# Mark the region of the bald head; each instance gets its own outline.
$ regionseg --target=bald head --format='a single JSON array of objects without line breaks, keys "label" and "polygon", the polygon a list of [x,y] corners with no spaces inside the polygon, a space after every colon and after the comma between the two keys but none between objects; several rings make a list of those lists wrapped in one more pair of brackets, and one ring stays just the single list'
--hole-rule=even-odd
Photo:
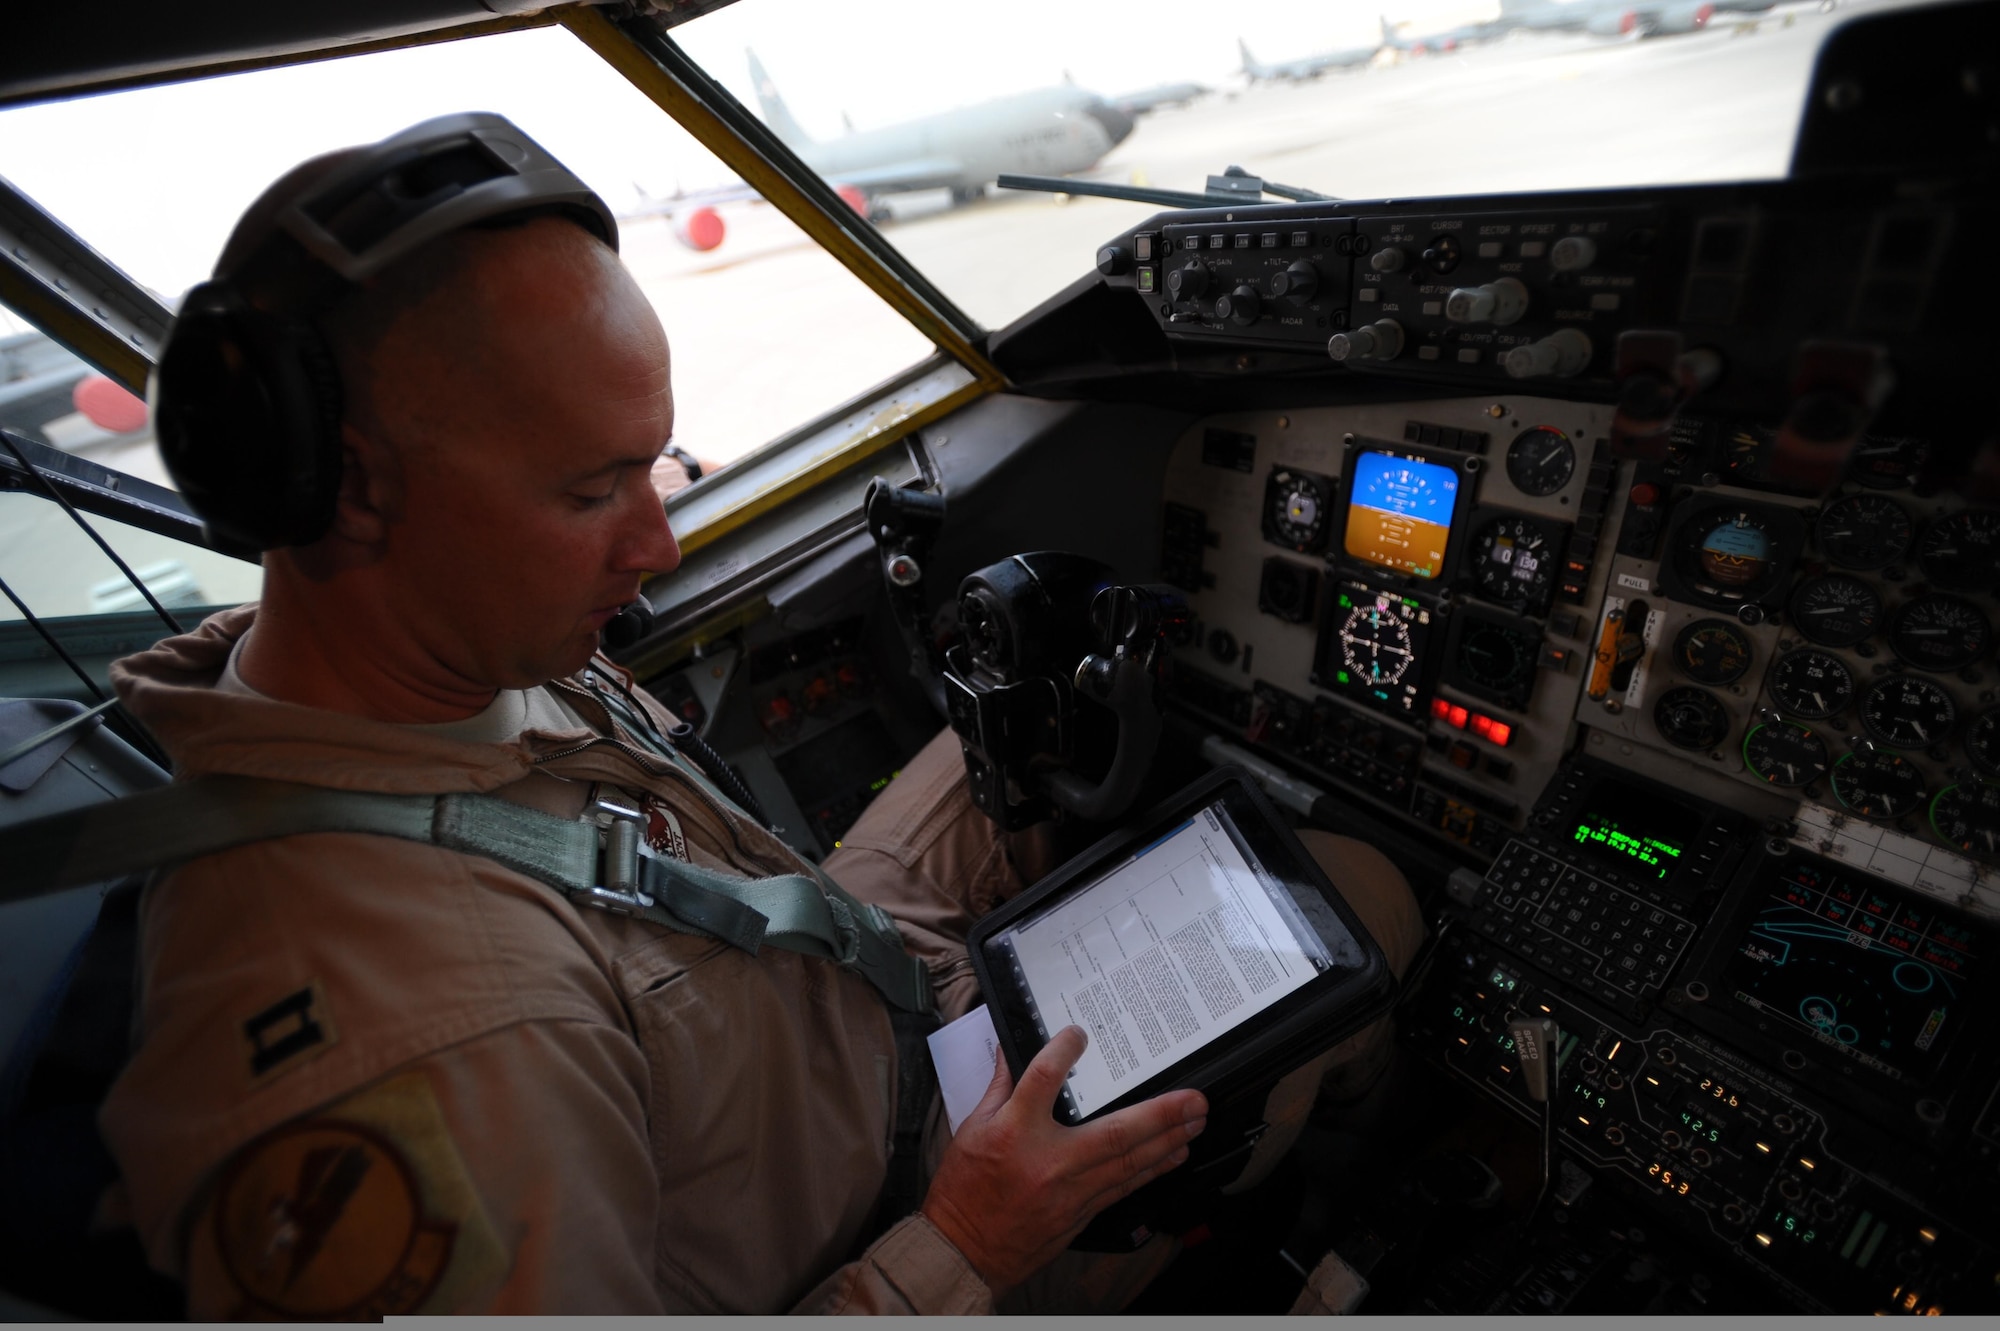
[{"label": "bald head", "polygon": [[568,220],[546,216],[500,227],[466,230],[447,235],[416,252],[344,300],[320,322],[341,370],[348,420],[399,451],[488,436],[496,422],[514,421],[544,403],[554,384],[551,371],[584,335],[609,338],[642,392],[667,372],[667,346],[656,316],[615,253],[598,238]]}]

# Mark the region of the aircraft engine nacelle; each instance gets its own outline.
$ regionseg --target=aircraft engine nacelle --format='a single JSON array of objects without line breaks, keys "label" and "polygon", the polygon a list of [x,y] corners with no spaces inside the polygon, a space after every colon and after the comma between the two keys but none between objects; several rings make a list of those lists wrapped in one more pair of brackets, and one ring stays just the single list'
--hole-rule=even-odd
[{"label": "aircraft engine nacelle", "polygon": [[1689,0],[1685,2],[1667,6],[1653,13],[1645,30],[1645,35],[1652,36],[1685,34],[1705,28],[1714,14],[1714,6],[1706,0]]},{"label": "aircraft engine nacelle", "polygon": [[1639,27],[1638,11],[1629,9],[1603,10],[1593,14],[1587,24],[1587,31],[1593,35],[1604,37],[1628,36]]},{"label": "aircraft engine nacelle", "polygon": [[700,207],[676,216],[673,220],[673,231],[677,240],[689,249],[699,252],[706,252],[716,249],[725,239],[727,225],[714,207]]}]

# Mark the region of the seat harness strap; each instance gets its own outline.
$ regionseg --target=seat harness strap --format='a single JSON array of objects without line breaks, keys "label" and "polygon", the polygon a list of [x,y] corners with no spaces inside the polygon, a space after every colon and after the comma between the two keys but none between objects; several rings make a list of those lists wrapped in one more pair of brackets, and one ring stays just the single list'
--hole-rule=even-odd
[{"label": "seat harness strap", "polygon": [[483,794],[399,795],[346,791],[259,778],[217,774],[0,830],[0,863],[7,865],[0,904],[181,862],[235,846],[306,833],[343,832],[391,836],[488,858],[561,891],[574,903],[641,918],[680,932],[718,939],[754,955],[763,944],[835,962],[868,980],[894,1008],[920,1014],[934,1010],[926,966],[905,951],[893,920],[876,905],[861,903],[822,874],[743,878],[655,854],[643,842],[639,810],[605,798],[596,802],[594,821],[573,821]]}]

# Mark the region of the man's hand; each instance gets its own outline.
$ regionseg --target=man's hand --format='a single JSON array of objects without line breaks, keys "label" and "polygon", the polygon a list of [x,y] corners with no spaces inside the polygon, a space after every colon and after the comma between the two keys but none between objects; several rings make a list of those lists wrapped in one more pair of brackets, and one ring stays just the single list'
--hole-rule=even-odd
[{"label": "man's hand", "polygon": [[1174,1091],[1078,1127],[1063,1126],[1052,1118],[1054,1101],[1088,1041],[1082,1029],[1073,1025],[1059,1032],[1034,1058],[1015,1087],[1003,1054],[981,1102],[962,1123],[945,1154],[922,1208],[924,1214],[961,1252],[996,1294],[1013,1286],[1060,1253],[1098,1212],[1188,1158],[1187,1142],[1204,1128],[1208,1103],[1198,1091]]}]

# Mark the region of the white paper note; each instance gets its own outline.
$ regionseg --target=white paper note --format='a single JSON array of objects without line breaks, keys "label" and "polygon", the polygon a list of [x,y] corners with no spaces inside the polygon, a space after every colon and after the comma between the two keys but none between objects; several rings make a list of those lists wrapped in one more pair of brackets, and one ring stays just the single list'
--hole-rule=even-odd
[{"label": "white paper note", "polygon": [[988,1008],[983,1004],[928,1036],[933,1063],[944,1099],[950,1128],[953,1134],[982,1098],[993,1076],[998,1042]]}]

